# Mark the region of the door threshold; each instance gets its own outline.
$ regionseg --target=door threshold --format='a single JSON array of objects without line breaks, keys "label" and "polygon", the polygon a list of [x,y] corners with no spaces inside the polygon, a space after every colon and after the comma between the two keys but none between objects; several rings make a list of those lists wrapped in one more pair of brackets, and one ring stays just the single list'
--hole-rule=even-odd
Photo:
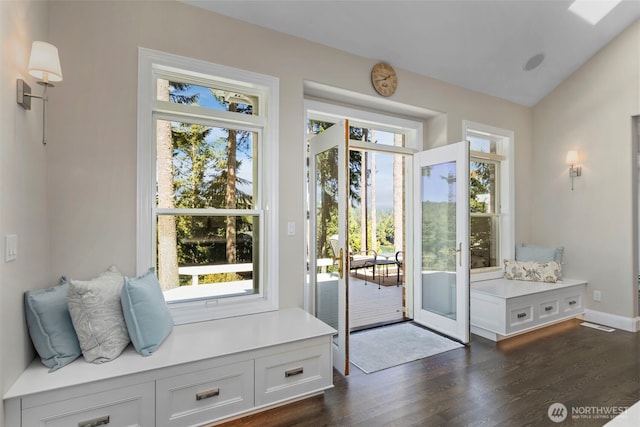
[{"label": "door threshold", "polygon": [[405,317],[405,318],[400,319],[391,321],[380,322],[361,326],[353,328],[350,329],[350,333],[357,332],[364,330],[372,329],[401,323],[413,321],[413,319]]}]

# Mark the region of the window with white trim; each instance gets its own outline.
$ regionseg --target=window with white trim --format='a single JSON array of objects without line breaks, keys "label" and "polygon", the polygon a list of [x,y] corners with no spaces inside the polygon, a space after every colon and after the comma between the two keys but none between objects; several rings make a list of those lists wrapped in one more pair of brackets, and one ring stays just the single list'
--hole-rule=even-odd
[{"label": "window with white trim", "polygon": [[277,219],[270,207],[276,206],[277,166],[278,78],[141,48],[139,52],[138,135],[138,205],[137,266],[139,274],[154,266],[166,300],[177,324],[247,314],[277,309]]},{"label": "window with white trim", "polygon": [[483,279],[502,274],[502,259],[511,258],[514,250],[513,205],[513,170],[512,149],[513,133],[508,131],[470,122],[464,122],[464,137],[470,144],[470,243],[472,279],[477,280],[481,274]]}]

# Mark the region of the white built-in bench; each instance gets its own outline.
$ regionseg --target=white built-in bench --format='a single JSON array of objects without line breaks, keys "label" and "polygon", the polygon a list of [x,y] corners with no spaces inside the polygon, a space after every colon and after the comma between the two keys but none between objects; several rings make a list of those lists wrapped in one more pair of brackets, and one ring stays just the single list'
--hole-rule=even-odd
[{"label": "white built-in bench", "polygon": [[334,329],[297,307],[267,313],[175,326],[172,333],[155,353],[144,358],[129,347],[118,359],[99,365],[86,362],[81,358],[51,374],[36,358],[4,396],[6,426],[84,427],[106,425],[110,426],[177,427],[204,425],[316,394],[332,387],[332,337]]},{"label": "white built-in bench", "polygon": [[486,338],[497,341],[571,318],[584,314],[584,301],[587,282],[583,280],[565,279],[560,283],[551,283],[515,280],[501,278],[471,283],[470,299],[471,332]]}]

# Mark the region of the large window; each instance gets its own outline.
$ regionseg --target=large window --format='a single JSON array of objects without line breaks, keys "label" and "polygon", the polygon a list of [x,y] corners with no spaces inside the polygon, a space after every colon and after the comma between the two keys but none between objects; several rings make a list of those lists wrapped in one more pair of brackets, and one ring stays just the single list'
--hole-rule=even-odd
[{"label": "large window", "polygon": [[513,199],[512,144],[513,136],[511,132],[465,121],[464,131],[466,140],[470,142],[470,236],[471,268],[476,280],[479,275],[501,274],[502,259],[511,258],[513,253]]},{"label": "large window", "polygon": [[276,206],[277,163],[276,146],[278,79],[190,59],[142,49],[139,53],[138,217],[138,274],[154,266],[166,299],[178,323],[277,309],[277,287],[276,262],[277,247],[276,219],[266,206]]}]

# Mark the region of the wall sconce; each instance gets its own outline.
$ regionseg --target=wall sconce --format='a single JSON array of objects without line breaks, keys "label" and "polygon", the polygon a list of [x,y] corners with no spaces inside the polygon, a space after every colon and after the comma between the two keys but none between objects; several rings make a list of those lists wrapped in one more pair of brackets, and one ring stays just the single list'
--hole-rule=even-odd
[{"label": "wall sconce", "polygon": [[43,145],[47,144],[46,135],[46,105],[48,100],[46,92],[48,87],[55,86],[50,82],[57,82],[62,81],[62,73],[57,49],[54,45],[41,41],[34,41],[32,45],[31,53],[28,67],[30,75],[38,79],[37,83],[45,87],[42,96],[32,94],[30,86],[22,79],[17,79],[17,103],[26,110],[31,110],[31,98],[43,99]]},{"label": "wall sconce", "polygon": [[574,188],[573,181],[575,177],[581,177],[581,166],[575,166],[578,161],[578,152],[574,150],[567,151],[566,162],[569,166],[570,164],[569,170],[569,174],[571,181],[571,189],[573,192]]}]

